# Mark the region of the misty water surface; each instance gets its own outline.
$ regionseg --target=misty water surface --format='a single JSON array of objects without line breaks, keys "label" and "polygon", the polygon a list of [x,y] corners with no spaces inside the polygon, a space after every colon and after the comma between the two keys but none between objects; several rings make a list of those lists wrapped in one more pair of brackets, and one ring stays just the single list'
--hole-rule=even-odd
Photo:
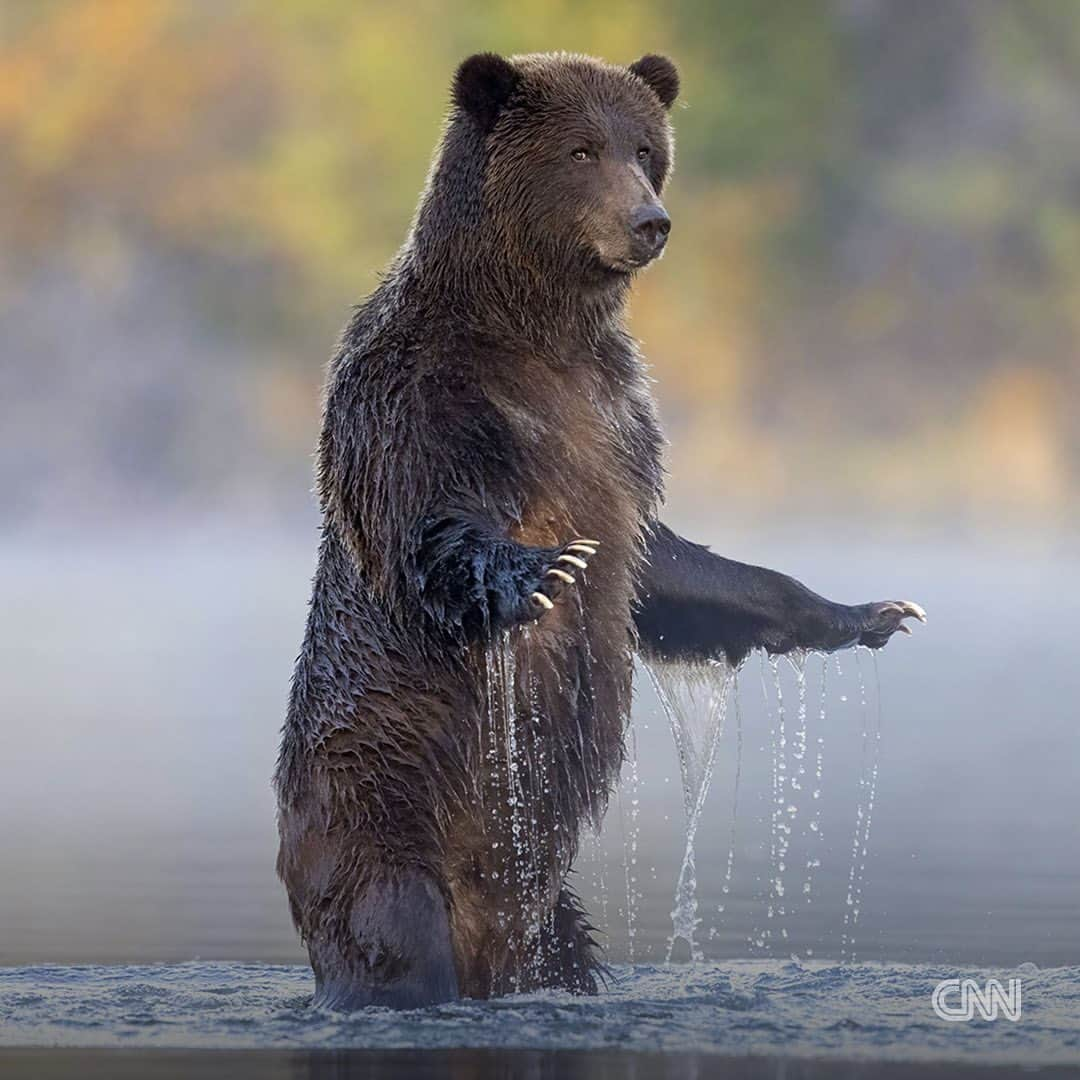
[{"label": "misty water surface", "polygon": [[[782,568],[836,599],[913,598],[929,609],[930,623],[895,641],[878,659],[882,716],[880,767],[857,926],[846,944],[844,924],[865,714],[876,724],[877,688],[873,658],[845,653],[829,668],[821,722],[820,657],[808,660],[808,746],[824,738],[819,829],[811,838],[809,796],[796,809],[787,878],[788,915],[767,920],[772,756],[765,694],[774,692],[771,672],[752,657],[741,674],[742,772],[731,893],[717,912],[728,854],[735,744],[731,709],[697,847],[700,942],[707,958],[799,956],[1041,966],[1080,963],[1080,871],[1078,864],[1077,706],[1080,690],[1074,635],[1080,600],[1080,562],[1059,542],[884,542],[866,537],[752,536],[694,530],[725,554]],[[303,961],[273,869],[276,839],[270,778],[293,658],[300,644],[316,535],[210,530],[182,535],[6,541],[0,549],[6,616],[0,626],[0,707],[5,741],[0,763],[0,963],[217,959]],[[674,888],[683,851],[682,796],[672,738],[646,679],[640,679],[635,728],[639,776],[636,809],[629,782],[610,810],[596,868],[596,845],[586,843],[576,884],[605,930],[612,959],[628,958],[625,834],[638,830],[634,881],[635,960],[656,961],[665,954]],[[792,670],[780,665],[790,730],[797,696]],[[813,856],[822,862],[808,883],[804,862]],[[860,667],[868,701],[861,709]]]}]

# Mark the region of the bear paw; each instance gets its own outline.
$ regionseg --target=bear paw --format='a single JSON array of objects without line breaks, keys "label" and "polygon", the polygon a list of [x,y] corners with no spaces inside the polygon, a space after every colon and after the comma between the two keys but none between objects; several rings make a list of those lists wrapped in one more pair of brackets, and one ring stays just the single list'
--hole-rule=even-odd
[{"label": "bear paw", "polygon": [[902,621],[911,616],[924,624],[927,620],[926,612],[920,605],[909,601],[888,601],[866,605],[866,618],[857,644],[872,648],[879,648],[885,645],[895,632],[910,634],[910,628]]}]

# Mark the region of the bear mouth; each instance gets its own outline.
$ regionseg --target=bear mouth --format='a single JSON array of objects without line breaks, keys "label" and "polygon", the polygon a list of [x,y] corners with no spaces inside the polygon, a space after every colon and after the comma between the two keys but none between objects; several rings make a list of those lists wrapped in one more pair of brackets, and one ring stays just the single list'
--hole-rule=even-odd
[{"label": "bear mouth", "polygon": [[600,256],[600,260],[611,272],[622,275],[630,275],[648,266],[662,255],[665,246],[661,245],[660,247],[649,250],[632,251],[626,254],[617,256],[607,255]]},{"label": "bear mouth", "polygon": [[602,269],[615,276],[629,276],[643,267],[647,263],[628,258],[598,258],[597,263]]}]

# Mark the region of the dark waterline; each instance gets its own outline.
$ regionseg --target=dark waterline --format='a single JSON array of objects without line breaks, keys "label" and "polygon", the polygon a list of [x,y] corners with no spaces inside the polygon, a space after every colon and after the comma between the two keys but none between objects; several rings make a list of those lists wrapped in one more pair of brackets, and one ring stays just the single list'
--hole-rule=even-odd
[{"label": "dark waterline", "polygon": [[649,1053],[477,1050],[459,1050],[430,1053],[410,1051],[373,1052],[369,1051],[292,1052],[268,1051],[127,1051],[0,1050],[0,1074],[13,1080],[144,1080],[189,1080],[193,1075],[203,1080],[343,1080],[357,1077],[420,1080],[470,1080],[474,1077],[523,1078],[530,1080],[611,1080],[630,1076],[636,1080],[700,1080],[705,1077],[745,1080],[1007,1080],[1021,1080],[1033,1076],[1053,1080],[1076,1077],[1077,1070],[1068,1066],[1034,1069],[1017,1066],[887,1063],[797,1059],[778,1056],[733,1057],[688,1053]]}]

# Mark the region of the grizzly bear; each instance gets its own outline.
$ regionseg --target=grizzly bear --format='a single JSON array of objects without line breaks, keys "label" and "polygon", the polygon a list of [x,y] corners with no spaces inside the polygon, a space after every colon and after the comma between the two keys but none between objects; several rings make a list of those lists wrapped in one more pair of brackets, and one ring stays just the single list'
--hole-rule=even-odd
[{"label": "grizzly bear", "polygon": [[660,524],[662,437],[644,363],[623,319],[633,275],[663,253],[671,223],[660,199],[674,155],[669,116],[680,82],[672,62],[651,54],[624,68],[577,55],[481,56],[464,60],[454,77],[451,112],[409,236],[376,291],[356,310],[329,368],[317,458],[317,488],[324,519],[306,636],[297,662],[276,774],[280,839],[278,870],[315,972],[317,1003],[346,1010],[371,1004],[404,1007],[546,987],[594,993],[601,966],[590,923],[567,881],[583,826],[599,824],[622,762],[635,652],[657,661],[742,660],[748,651],[880,646],[921,608],[901,601],[848,606],[826,600],[786,575],[720,558]]}]

